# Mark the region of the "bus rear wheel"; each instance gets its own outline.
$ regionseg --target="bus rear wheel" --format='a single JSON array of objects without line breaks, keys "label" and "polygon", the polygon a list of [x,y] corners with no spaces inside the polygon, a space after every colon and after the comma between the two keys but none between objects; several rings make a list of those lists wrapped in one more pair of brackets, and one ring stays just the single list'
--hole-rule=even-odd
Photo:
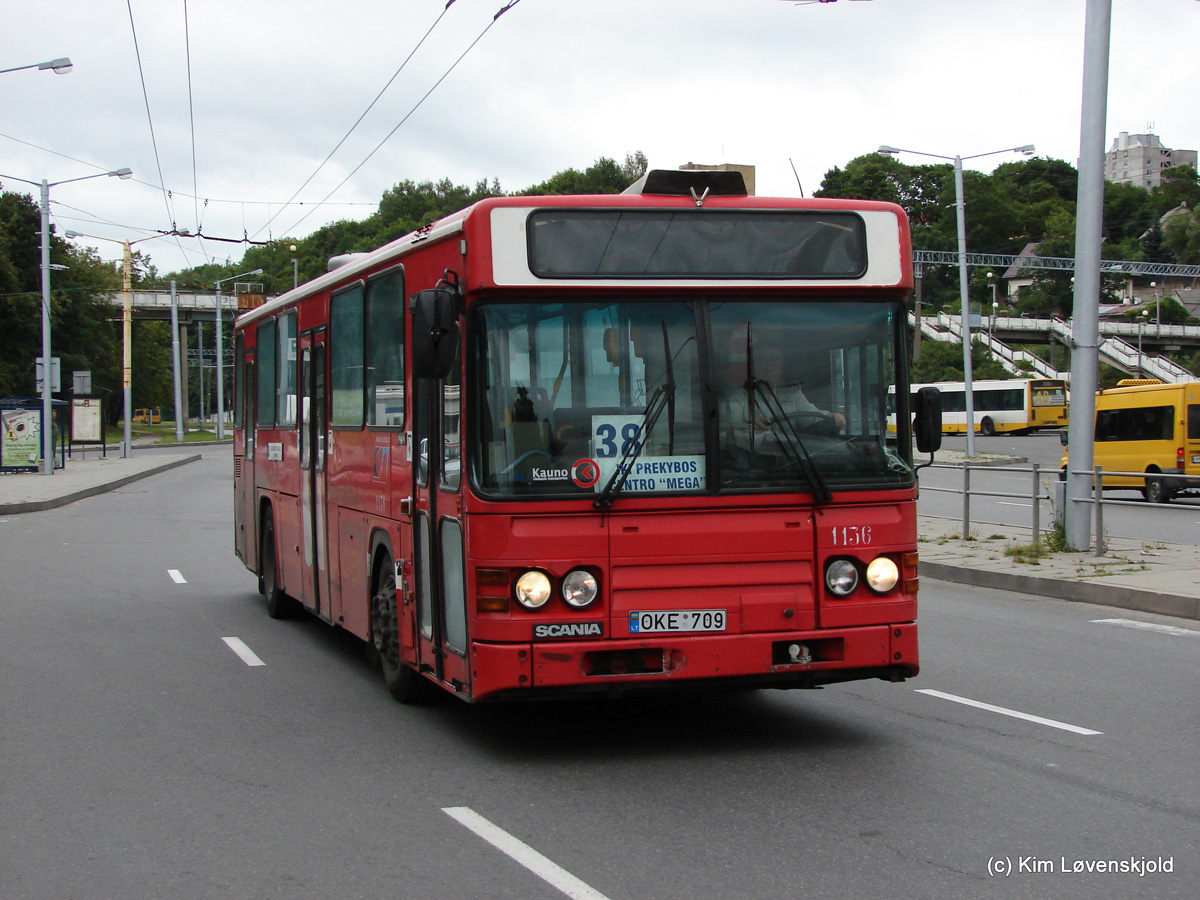
[{"label": "bus rear wheel", "polygon": [[990,417],[986,416],[981,420],[980,427],[981,434],[985,436],[993,436],[995,433],[995,428],[993,420]]},{"label": "bus rear wheel", "polygon": [[375,586],[371,602],[370,619],[371,631],[368,646],[369,657],[380,665],[385,685],[393,698],[402,703],[414,703],[430,697],[432,693],[428,682],[400,658],[400,623],[397,602],[397,586],[393,563],[389,556],[380,561],[374,581]]}]

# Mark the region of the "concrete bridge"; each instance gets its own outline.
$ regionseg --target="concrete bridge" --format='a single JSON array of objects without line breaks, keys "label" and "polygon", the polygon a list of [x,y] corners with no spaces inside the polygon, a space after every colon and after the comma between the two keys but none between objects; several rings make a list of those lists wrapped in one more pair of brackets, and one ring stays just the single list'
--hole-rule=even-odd
[{"label": "concrete bridge", "polygon": [[[177,292],[175,296],[178,319],[183,323],[199,320],[210,322],[214,320],[218,296],[214,293]],[[171,292],[131,291],[131,306],[133,317],[140,320],[169,320],[171,313]],[[239,311],[239,297],[231,292],[223,292],[220,296],[222,310],[227,321],[232,320]],[[107,294],[110,303],[119,308],[123,307],[124,295],[121,291]],[[242,292],[241,297],[249,296],[248,292]],[[264,296],[260,293],[253,296]]]}]

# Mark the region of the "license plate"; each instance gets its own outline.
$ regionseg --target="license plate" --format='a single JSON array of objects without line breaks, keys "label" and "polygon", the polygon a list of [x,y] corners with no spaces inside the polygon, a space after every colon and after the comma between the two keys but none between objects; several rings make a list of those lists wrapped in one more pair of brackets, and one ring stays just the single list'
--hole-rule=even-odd
[{"label": "license plate", "polygon": [[629,614],[629,628],[631,633],[721,632],[726,629],[726,610],[670,610],[666,611],[634,611]]}]

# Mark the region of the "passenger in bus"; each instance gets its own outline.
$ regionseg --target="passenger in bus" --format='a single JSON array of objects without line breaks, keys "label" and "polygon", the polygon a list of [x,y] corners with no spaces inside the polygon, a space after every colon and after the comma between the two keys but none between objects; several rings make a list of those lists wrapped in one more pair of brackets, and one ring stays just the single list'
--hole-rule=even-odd
[{"label": "passenger in bus", "polygon": [[[759,383],[758,390],[747,390],[748,372],[745,347],[734,347],[727,359],[724,397],[721,408],[726,447],[747,450],[752,447],[760,452],[783,455],[782,448],[788,444],[788,424],[798,433],[835,433],[845,428],[846,420],[842,414],[820,409],[807,398],[799,381],[789,381],[785,371],[785,355],[782,348],[766,342],[754,345],[753,376]],[[775,419],[781,411],[789,422],[783,423]]]}]

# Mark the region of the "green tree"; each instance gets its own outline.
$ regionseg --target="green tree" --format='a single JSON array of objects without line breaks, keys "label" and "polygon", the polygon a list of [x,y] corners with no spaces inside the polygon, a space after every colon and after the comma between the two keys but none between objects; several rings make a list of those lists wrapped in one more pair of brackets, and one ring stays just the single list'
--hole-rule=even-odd
[{"label": "green tree", "polygon": [[[111,320],[114,313],[106,294],[120,286],[117,274],[92,251],[79,249],[52,233],[50,239],[50,260],[53,270],[50,310],[53,355],[59,357],[66,388],[73,371],[88,369],[93,372],[93,387],[97,392],[118,390],[120,373],[119,335]],[[34,359],[41,355],[41,300],[40,209],[29,195],[7,191],[0,195],[0,318],[5,324],[0,330],[0,396],[33,394],[35,389]]]},{"label": "green tree", "polygon": [[[963,348],[961,343],[934,341],[922,341],[919,359],[913,364],[911,379],[914,383],[960,381],[964,380]],[[981,342],[973,340],[971,354],[973,379],[1012,378],[1011,374],[999,364]]]},{"label": "green tree", "polygon": [[1174,258],[1179,264],[1190,265],[1200,263],[1200,210],[1182,210],[1172,215],[1161,228],[1162,245]]},{"label": "green tree", "polygon": [[602,157],[582,172],[574,169],[563,170],[546,181],[517,192],[521,196],[567,194],[597,194],[620,193],[632,182],[627,176],[635,171],[641,162],[627,157],[625,167],[619,166],[612,158]]}]

